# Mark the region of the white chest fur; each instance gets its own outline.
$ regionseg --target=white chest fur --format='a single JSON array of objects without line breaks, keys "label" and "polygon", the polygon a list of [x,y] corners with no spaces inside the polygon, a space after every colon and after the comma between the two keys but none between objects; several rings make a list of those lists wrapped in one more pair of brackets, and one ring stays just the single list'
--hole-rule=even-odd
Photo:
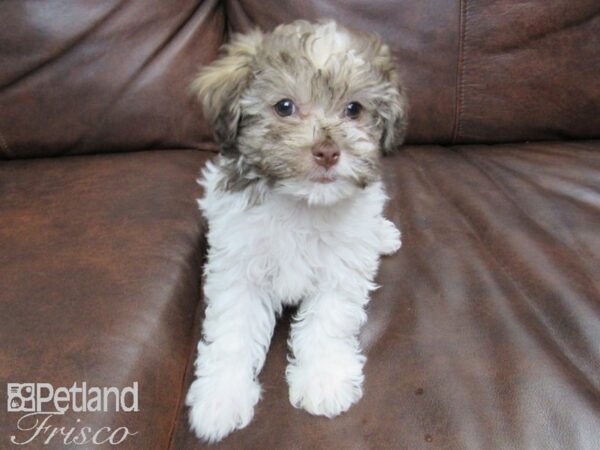
[{"label": "white chest fur", "polygon": [[248,192],[224,192],[216,188],[218,169],[210,165],[201,182],[207,191],[199,204],[209,223],[209,262],[205,270],[209,272],[226,271],[231,281],[247,283],[268,294],[277,310],[284,304],[293,304],[330,284],[340,283],[339,273],[357,273],[370,280],[374,277],[380,254],[387,252],[381,231],[385,225],[382,213],[386,197],[381,183],[376,183],[366,188],[357,196],[329,206],[309,206],[306,202],[281,194],[267,193],[258,200]]}]

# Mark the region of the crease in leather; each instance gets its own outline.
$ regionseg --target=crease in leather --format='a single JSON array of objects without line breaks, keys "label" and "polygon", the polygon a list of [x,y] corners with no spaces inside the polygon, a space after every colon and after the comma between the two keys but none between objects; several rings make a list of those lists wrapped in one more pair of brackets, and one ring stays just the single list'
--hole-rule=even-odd
[{"label": "crease in leather", "polygon": [[165,38],[144,60],[125,83],[115,92],[111,99],[104,108],[98,115],[94,122],[94,127],[88,127],[86,131],[77,139],[64,149],[67,152],[76,147],[84,145],[89,138],[90,134],[98,129],[109,115],[115,105],[122,99],[123,95],[138,79],[153,62],[169,45],[173,40],[197,14],[204,7],[214,9],[218,4],[217,0],[208,2],[198,2],[184,18],[169,32]]},{"label": "crease in leather", "polygon": [[[491,251],[487,247],[477,233],[472,223],[457,205],[449,198],[448,194],[428,178],[427,182],[451,208],[459,218],[460,222],[464,224],[475,241],[479,243],[483,252],[489,255],[507,280],[524,301],[523,303],[518,303],[519,307],[526,306],[533,327],[524,325],[522,318],[523,329],[535,336],[537,341],[551,359],[559,362],[558,368],[570,376],[582,381],[585,388],[585,393],[592,393],[594,400],[590,399],[588,395],[581,395],[595,409],[600,399],[600,389],[576,363],[567,355],[571,352],[563,352],[567,348],[549,332],[544,315],[536,303],[513,276],[511,272],[499,258]],[[407,151],[408,156],[425,172],[433,179],[431,171],[426,171],[423,166],[411,152]],[[576,390],[582,390],[582,386],[577,383],[572,383]],[[517,306],[516,302],[511,302],[511,308]],[[444,146],[444,150],[452,151]],[[519,313],[514,316],[520,318]]]},{"label": "crease in leather", "polygon": [[[477,383],[477,377],[470,374],[469,368],[462,364],[460,358],[448,357],[440,364],[448,369],[448,373],[442,377],[449,382],[440,384],[436,389],[444,400],[435,403],[436,413],[442,417],[460,417],[458,428],[452,427],[453,431],[452,441],[460,442],[458,446],[450,445],[446,438],[443,442],[451,448],[472,449],[494,448],[492,436],[481,432],[481,418],[478,414],[478,405],[484,404],[489,406],[491,401],[498,401],[497,397],[490,395],[490,391],[484,392],[473,392],[473,385]],[[425,282],[433,292],[444,292],[444,287],[433,265],[423,258],[422,252],[418,252],[406,256],[409,260],[420,259],[419,271]],[[430,172],[411,155],[407,152],[409,158],[413,161],[420,180],[418,184],[428,186],[431,192],[428,196],[436,198],[441,198],[444,203],[448,204],[447,200],[440,196],[438,188],[431,181]],[[434,342],[425,343],[425,350],[432,347],[436,348],[436,352],[443,355],[451,355],[456,352],[449,340],[443,340],[438,344]],[[454,308],[451,303],[441,304],[436,303],[436,309],[439,317],[452,317]],[[502,411],[502,424],[510,423],[510,416],[515,409],[508,410],[504,408],[495,406],[490,409],[497,411]],[[475,252],[482,252],[479,240],[468,231],[464,236],[469,236],[469,240]],[[431,308],[427,306],[427,302],[418,302],[417,306],[422,303],[425,310],[420,313],[415,313],[417,317],[427,317]],[[509,310],[514,311],[514,305],[501,303],[500,306]],[[414,341],[413,345],[418,345],[424,339],[409,336]],[[493,365],[484,361],[485,370],[492,370]],[[423,337],[429,335],[429,331],[425,329],[420,333]],[[457,216],[455,209],[450,206],[449,213]],[[473,305],[462,304],[470,312]],[[430,374],[434,370],[430,367],[424,372]],[[449,345],[447,349],[439,348],[439,344],[443,346]],[[465,408],[464,405],[472,405],[472,408]],[[491,361],[497,361],[495,354]],[[436,245],[432,240],[428,245]],[[445,330],[441,333],[445,335],[449,332]],[[409,191],[415,191],[414,185]],[[435,239],[435,235],[431,235],[431,239]],[[448,397],[455,401],[447,401]],[[518,313],[512,312],[511,317]],[[467,279],[473,276],[467,274]],[[438,320],[433,318],[434,324]],[[417,212],[412,211],[412,216]],[[497,388],[492,390],[497,393]],[[460,297],[465,294],[461,292]]]},{"label": "crease in leather", "polygon": [[0,86],[0,91],[13,88],[40,70],[62,57],[63,57],[76,47],[80,46],[87,37],[93,34],[113,17],[126,4],[123,2],[116,2],[114,7],[110,9],[107,13],[98,19],[93,25],[86,29],[81,33],[74,37],[70,43],[45,59],[36,64],[5,84]]},{"label": "crease in leather", "polygon": [[[459,150],[452,150],[461,156],[493,184],[513,206],[514,208],[518,210],[525,219],[542,233],[547,238],[559,244],[565,252],[573,254],[575,262],[579,258],[585,259],[585,256],[575,250],[564,241],[547,230],[540,222],[536,220],[524,209],[521,206],[511,193],[506,190],[503,185],[496,180],[490,173],[471,157],[467,156],[466,152]],[[585,267],[579,265],[578,268],[585,276],[589,283],[598,289],[598,295],[600,299],[600,290],[597,283]],[[600,303],[593,303],[592,306],[599,310],[595,312],[600,313]],[[527,179],[526,182],[533,183],[532,179]]]},{"label": "crease in leather", "polygon": [[[168,435],[167,441],[169,450],[173,448],[173,443],[178,425],[183,419],[185,422],[185,411],[184,402],[187,392],[187,379],[190,368],[193,364],[196,350],[196,340],[194,330],[201,325],[194,320],[191,321],[189,332],[190,338],[188,344],[188,356],[184,370],[182,372],[178,390],[178,397],[173,417]],[[204,306],[202,291],[202,276],[199,277],[200,282],[198,288],[199,296],[196,307],[194,308],[193,315],[194,319],[198,316],[198,310]],[[201,250],[201,262],[200,266],[203,267],[205,258],[207,253],[206,241]]]},{"label": "crease in leather", "polygon": [[208,224],[203,218],[200,227],[201,225],[200,241],[195,248],[199,248],[198,263],[196,270],[200,271],[198,290],[199,297],[193,312],[194,319],[191,322],[189,333],[190,337],[188,344],[188,357],[186,360],[186,365],[183,371],[178,392],[178,398],[173,419],[168,436],[168,449],[174,449],[174,443],[179,423],[183,420],[186,424],[184,400],[187,394],[188,380],[188,374],[194,363],[196,352],[197,334],[193,330],[199,330],[202,324],[202,320],[197,320],[202,309],[205,306],[203,294],[203,270],[208,253],[208,243],[207,238]]},{"label": "crease in leather", "polygon": [[[184,400],[187,394],[188,380],[188,374],[194,363],[196,348],[196,341],[194,329],[201,326],[201,323],[196,323],[196,320],[193,320],[190,328],[190,335],[191,337],[188,344],[189,349],[189,353],[184,370],[182,374],[178,391],[178,398],[174,416],[170,428],[167,441],[168,443],[168,449],[174,449],[174,442],[178,426],[182,420],[187,423],[185,416],[185,407]],[[194,318],[198,317],[198,310],[204,306],[201,283],[199,288],[200,296],[193,314],[194,314]],[[204,254],[207,253],[205,249]]]},{"label": "crease in leather", "polygon": [[[527,176],[523,172],[519,171],[512,167],[502,166],[498,165],[502,170],[519,177],[521,182],[544,192],[544,197],[553,197],[562,199],[574,203],[578,203],[585,207],[590,205],[584,202],[581,196],[568,195],[563,192],[549,189],[549,187],[542,184]],[[570,245],[556,236],[554,239],[560,241],[564,248],[572,252],[581,259],[589,262],[590,266],[597,265],[600,261],[595,261],[595,255],[588,253],[582,253],[581,248],[577,250],[573,249]],[[527,213],[519,204],[507,190],[507,196],[511,197],[514,205],[519,208],[525,214],[534,222],[548,234],[550,234],[546,228]],[[588,276],[588,280],[596,286],[600,286],[589,273],[588,269],[583,269]],[[560,176],[558,173],[554,178],[570,184],[573,180]],[[589,190],[593,190],[593,186],[580,182],[580,185]],[[500,184],[499,188],[503,189]]]},{"label": "crease in leather", "polygon": [[[1,130],[0,131],[0,148],[3,152],[8,153],[10,152],[10,149],[3,134]],[[2,159],[1,156],[0,159]]]},{"label": "crease in leather", "polygon": [[[519,155],[520,158],[526,160],[536,160],[535,164],[545,163],[545,159],[540,160],[538,156],[548,155],[569,160],[573,157],[573,150],[581,151],[587,151],[586,159],[594,159],[600,163],[600,152],[597,151],[600,144],[600,140],[578,140],[560,141],[560,146],[548,144],[557,143],[554,141],[549,141],[510,143],[499,144],[503,149],[503,154]],[[479,147],[493,148],[494,145],[482,144],[478,144]],[[464,147],[465,145],[460,144],[455,147]]]},{"label": "crease in leather", "polygon": [[[502,184],[497,182],[492,175],[471,159],[463,154],[462,157],[475,168],[494,185],[497,189],[521,215],[529,223],[539,230],[549,240],[553,243],[558,243],[560,247],[567,253],[571,254],[576,257],[568,259],[577,266],[575,273],[583,275],[587,282],[587,284],[592,286],[600,296],[597,284],[594,279],[582,265],[575,263],[581,255],[577,252],[573,251],[569,245],[565,242],[556,237],[545,229],[526,212],[519,204],[502,186]],[[600,379],[596,380],[597,385],[593,383],[594,377],[579,366],[576,362],[584,360],[586,355],[593,354],[593,351],[573,352],[567,342],[563,345],[563,339],[560,338],[552,340],[565,358],[577,371],[585,380],[597,397],[600,395]],[[535,301],[531,301],[531,296],[527,294],[526,289],[522,289],[519,280],[515,278],[511,271],[501,262],[501,266],[524,294],[529,301],[535,305],[542,318],[547,317],[543,313],[542,308],[537,306]],[[583,293],[580,297],[584,305],[594,313],[598,314],[598,310],[600,306],[600,302],[594,302],[591,297]],[[580,281],[570,277],[571,282],[569,287],[576,292],[582,290],[583,286]],[[551,327],[556,320],[542,321]],[[581,343],[585,340],[575,338]],[[461,154],[460,150],[455,153]],[[469,217],[465,213],[464,217]],[[583,357],[579,356],[583,353]]]},{"label": "crease in leather", "polygon": [[[578,196],[565,193],[550,189],[549,187],[526,177],[526,175],[512,168],[504,167],[503,170],[522,177],[521,181],[529,185],[534,186],[548,194],[548,195],[564,199],[574,203],[578,203],[584,206],[590,206],[589,202],[586,202],[583,195]],[[558,175],[554,175],[555,182],[558,186],[563,185],[569,185],[573,187],[573,179]],[[593,193],[595,196],[599,193],[593,190],[598,187],[588,183],[580,182],[578,186],[580,193],[584,189]]]},{"label": "crease in leather", "polygon": [[[447,439],[443,441],[450,448],[472,449],[497,448],[494,444],[494,436],[481,432],[482,428],[487,428],[488,417],[482,418],[476,411],[502,411],[502,419],[494,416],[495,426],[510,430],[511,435],[518,436],[524,434],[512,429],[520,423],[514,416],[518,408],[502,406],[505,399],[498,395],[502,385],[493,385],[492,389],[476,375],[472,375],[472,364],[486,373],[485,377],[496,379],[501,375],[495,371],[497,361],[506,358],[507,346],[500,353],[495,346],[491,346],[493,354],[485,353],[482,358],[476,358],[466,367],[457,356],[461,352],[451,340],[443,340],[438,343],[426,341],[430,331],[425,329],[419,333],[421,337],[412,337],[413,345],[425,342],[424,352],[431,351],[432,346],[438,355],[452,355],[437,366],[449,371],[442,378],[447,381],[436,386],[442,400],[436,403],[435,410],[437,416],[445,418],[460,417],[460,423],[452,426],[452,441],[461,442],[458,446],[450,445]],[[420,251],[414,251],[404,257],[418,263],[420,276],[433,292],[444,293],[444,282],[437,273],[434,264],[430,264]],[[484,305],[467,296],[467,291],[459,293],[458,297],[467,300],[460,305],[469,314],[475,314],[474,318],[469,320],[475,327],[465,331],[470,332],[478,328],[485,334],[486,327],[481,322],[477,308]],[[473,272],[483,272],[482,276],[496,279],[493,272],[486,272],[485,266],[482,271],[478,265],[472,268],[463,265],[467,261],[462,251],[456,250],[456,255],[460,261],[448,268],[459,267],[459,276],[464,276],[466,281],[473,278]],[[429,172],[410,155],[416,167],[408,170],[418,173],[420,185],[428,185],[432,194],[426,194],[433,198],[441,198],[446,205],[448,201],[438,194],[438,190],[430,181]],[[457,304],[436,302],[437,319],[433,319],[433,323],[461,314],[455,309]],[[514,305],[509,302],[501,302],[490,306],[507,310],[512,318],[518,316],[518,305]],[[460,232],[469,238],[468,245],[472,246],[475,253],[484,253],[481,248],[480,241],[470,234]],[[503,291],[515,289],[501,277],[494,282],[498,289]],[[423,312],[416,313],[416,317],[426,317],[431,314],[431,307],[425,302],[417,302],[417,307],[422,303]],[[429,377],[435,368],[429,367],[424,370]],[[435,245],[435,233],[426,245]],[[453,207],[449,208],[450,215],[457,215]],[[406,191],[414,192],[418,187],[413,186]],[[450,330],[443,330],[441,335],[448,335]],[[518,327],[525,328],[524,324],[516,321]],[[446,435],[448,432],[434,432],[438,435]],[[411,211],[411,215],[415,217],[416,211]],[[440,248],[445,249],[446,244],[442,244]],[[505,324],[501,323],[502,328],[506,328]],[[434,420],[431,425],[439,423]],[[472,405],[466,409],[464,405]],[[498,368],[504,367],[501,363]],[[487,286],[487,282],[482,283]]]}]

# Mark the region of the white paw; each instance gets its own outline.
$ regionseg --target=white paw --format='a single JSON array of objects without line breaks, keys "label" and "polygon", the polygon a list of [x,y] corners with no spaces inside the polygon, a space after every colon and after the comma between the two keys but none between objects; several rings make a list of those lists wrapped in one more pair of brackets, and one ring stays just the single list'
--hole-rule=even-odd
[{"label": "white paw", "polygon": [[219,441],[235,430],[243,428],[250,422],[254,414],[254,408],[260,397],[260,385],[249,375],[215,373],[208,376],[202,376],[196,379],[190,387],[185,403],[190,407],[189,418],[191,428],[200,439],[210,442],[215,442]]},{"label": "white paw", "polygon": [[380,242],[381,244],[380,251],[382,255],[389,255],[393,254],[399,250],[401,246],[401,233],[392,222],[386,219],[382,219],[381,224],[379,230]]},{"label": "white paw", "polygon": [[289,395],[291,404],[297,408],[302,408],[314,415],[321,415],[331,418],[345,412],[362,397],[362,385],[364,377],[361,370],[365,360],[363,355],[353,355],[352,359],[345,362],[336,361],[337,358],[320,358],[308,364],[300,364],[293,362],[287,367],[286,376],[289,386]]}]

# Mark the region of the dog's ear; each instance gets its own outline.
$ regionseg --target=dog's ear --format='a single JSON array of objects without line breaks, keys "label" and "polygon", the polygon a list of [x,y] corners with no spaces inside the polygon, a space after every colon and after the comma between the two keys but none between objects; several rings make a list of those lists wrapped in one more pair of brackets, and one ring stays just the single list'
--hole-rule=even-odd
[{"label": "dog's ear", "polygon": [[216,140],[224,153],[232,153],[236,151],[236,141],[239,122],[241,117],[240,98],[252,79],[252,66],[263,37],[262,31],[256,30],[246,35],[234,35],[231,42],[223,47],[223,55],[208,66],[202,68],[198,75],[191,85],[191,89],[201,100],[205,117],[213,129]]},{"label": "dog's ear", "polygon": [[381,72],[386,80],[389,84],[382,101],[379,111],[384,124],[384,128],[380,143],[382,152],[386,155],[391,153],[403,143],[406,133],[408,121],[408,102],[406,93],[406,89],[403,84],[397,67],[394,59],[388,46],[383,43],[378,37],[374,46],[376,50],[373,61],[373,65]]}]

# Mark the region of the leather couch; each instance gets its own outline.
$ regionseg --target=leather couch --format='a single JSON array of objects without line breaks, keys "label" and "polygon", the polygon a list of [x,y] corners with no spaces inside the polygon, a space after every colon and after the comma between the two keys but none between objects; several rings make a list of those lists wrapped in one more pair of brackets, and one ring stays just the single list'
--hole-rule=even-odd
[{"label": "leather couch", "polygon": [[[400,0],[306,0],[129,0],[4,0],[0,8],[0,392],[9,400],[8,383],[48,383],[55,387],[85,383],[89,386],[139,386],[139,412],[68,412],[50,417],[49,428],[21,446],[36,431],[32,423],[17,425],[21,414],[0,406],[0,448],[207,449],[188,430],[185,398],[202,319],[201,274],[206,228],[194,200],[202,194],[195,181],[201,167],[216,151],[198,105],[188,92],[189,81],[202,65],[213,60],[230,34],[257,26],[267,29],[296,18],[332,17],[352,27],[381,33],[398,58],[411,95],[410,129],[406,145],[383,163],[391,199],[387,214],[403,231],[403,249],[383,261],[361,340],[368,358],[363,399],[347,413],[333,420],[312,416],[289,405],[284,377],[289,311],[279,322],[261,379],[264,394],[251,424],[210,449],[600,449],[600,140],[600,4],[595,0]],[[103,433],[102,443],[79,445],[67,431],[85,426]],[[115,447],[104,441],[107,430],[125,426],[134,434]]]}]

